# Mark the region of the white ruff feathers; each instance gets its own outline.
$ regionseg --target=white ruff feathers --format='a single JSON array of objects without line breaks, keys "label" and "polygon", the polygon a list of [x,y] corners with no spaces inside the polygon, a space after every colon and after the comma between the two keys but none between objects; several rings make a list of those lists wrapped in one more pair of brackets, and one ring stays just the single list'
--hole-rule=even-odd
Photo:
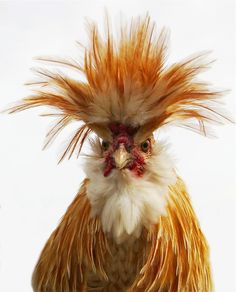
[{"label": "white ruff feathers", "polygon": [[86,174],[90,180],[87,190],[87,195],[90,201],[92,208],[92,216],[99,216],[101,219],[103,231],[112,235],[117,242],[121,242],[131,235],[138,237],[143,226],[148,227],[152,224],[156,223],[161,215],[165,215],[168,196],[168,186],[175,183],[176,177],[171,159],[166,153],[164,145],[159,143],[154,145],[152,155],[147,159],[145,167],[145,173],[141,178],[136,176],[128,169],[120,171],[114,168],[108,177],[103,176],[104,161],[99,152],[99,142],[95,142],[92,146],[95,155],[89,157],[85,166],[85,170]]}]

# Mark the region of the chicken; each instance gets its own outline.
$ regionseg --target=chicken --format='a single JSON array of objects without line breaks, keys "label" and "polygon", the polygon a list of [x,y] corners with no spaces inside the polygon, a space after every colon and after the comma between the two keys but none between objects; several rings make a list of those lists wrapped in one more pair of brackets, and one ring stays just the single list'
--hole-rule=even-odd
[{"label": "chicken", "polygon": [[77,73],[78,78],[72,78],[62,72],[56,73],[43,69],[38,69],[39,80],[32,83],[35,92],[12,108],[11,113],[39,106],[48,106],[54,110],[53,114],[59,118],[47,136],[46,144],[50,143],[64,128],[74,121],[81,121],[80,125],[59,161],[75,153],[79,153],[85,141],[90,142],[91,150],[87,155],[84,169],[86,176],[74,200],[68,208],[57,228],[51,235],[42,251],[33,274],[32,285],[35,292],[47,291],[58,292],[93,291],[133,291],[207,292],[213,289],[209,256],[209,248],[191,204],[189,196],[184,183],[175,170],[175,166],[164,143],[154,138],[154,132],[162,127],[173,123],[206,135],[208,123],[223,123],[228,120],[216,107],[216,101],[222,94],[211,89],[208,84],[196,80],[197,75],[209,65],[204,60],[204,54],[194,55],[183,61],[170,65],[165,64],[166,51],[168,43],[167,31],[162,30],[158,33],[155,25],[148,16],[131,21],[130,27],[123,25],[116,40],[113,36],[109,22],[104,38],[99,34],[95,23],[90,26],[89,44],[85,48],[83,62],[72,60],[40,58],[41,60],[68,67]]}]

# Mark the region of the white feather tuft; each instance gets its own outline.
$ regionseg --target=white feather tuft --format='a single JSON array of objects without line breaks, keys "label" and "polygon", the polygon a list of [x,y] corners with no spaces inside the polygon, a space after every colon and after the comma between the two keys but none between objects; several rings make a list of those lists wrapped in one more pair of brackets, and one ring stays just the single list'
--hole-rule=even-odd
[{"label": "white feather tuft", "polygon": [[156,224],[160,216],[166,214],[166,206],[168,199],[168,187],[176,182],[176,177],[172,161],[166,152],[164,143],[156,143],[153,148],[153,152],[146,162],[144,175],[141,177],[136,177],[129,169],[121,170],[113,169],[108,177],[104,177],[103,173],[104,163],[104,158],[101,157],[100,147],[93,143],[92,147],[94,154],[88,157],[85,166],[85,171],[90,182],[87,188],[87,195],[90,201],[92,208],[92,216],[99,216],[101,219],[103,231],[110,234],[117,242],[121,242],[131,235],[139,237],[142,227],[149,228],[151,224]]}]

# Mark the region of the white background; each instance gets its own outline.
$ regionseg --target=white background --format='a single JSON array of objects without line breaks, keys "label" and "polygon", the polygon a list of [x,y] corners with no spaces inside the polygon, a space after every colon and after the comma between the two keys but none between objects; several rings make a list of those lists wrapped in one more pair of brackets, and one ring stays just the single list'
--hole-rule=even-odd
[{"label": "white background", "polygon": [[[86,33],[85,25],[85,16],[102,23],[105,6],[108,10],[114,23],[118,25],[120,11],[128,20],[131,16],[144,15],[147,10],[159,26],[167,26],[171,32],[170,61],[177,61],[197,51],[212,50],[212,58],[217,60],[210,71],[203,74],[202,78],[214,84],[216,88],[232,90],[225,98],[228,110],[235,114],[235,102],[233,98],[233,38],[235,29],[233,25],[233,0],[210,1],[196,0],[130,1],[89,1],[31,2],[0,2],[0,110],[29,93],[29,89],[22,85],[32,77],[29,68],[36,65],[32,58],[39,55],[78,56],[78,49],[75,44],[76,40],[84,41]],[[32,271],[42,247],[75,195],[84,176],[81,166],[81,160],[72,159],[57,166],[57,162],[60,146],[67,136],[63,134],[49,150],[42,152],[43,138],[51,123],[51,119],[36,117],[40,110],[33,110],[10,116],[0,114],[0,280],[0,292],[31,291],[30,280]],[[235,156],[235,126],[227,125],[216,129],[218,139],[208,139],[178,128],[172,128],[161,135],[168,138],[172,145],[170,151],[175,157],[178,170],[186,182],[197,214],[210,246],[215,288],[217,292],[236,292],[235,279],[235,193],[236,189],[235,180],[236,169]]]}]

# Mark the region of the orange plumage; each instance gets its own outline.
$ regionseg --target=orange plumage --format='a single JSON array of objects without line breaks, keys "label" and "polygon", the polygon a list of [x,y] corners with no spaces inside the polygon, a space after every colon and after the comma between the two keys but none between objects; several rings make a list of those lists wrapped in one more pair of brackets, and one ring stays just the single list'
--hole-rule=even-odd
[{"label": "orange plumage", "polygon": [[70,157],[76,150],[78,154],[91,131],[101,139],[90,140],[92,151],[88,156],[85,171],[87,176],[77,196],[69,207],[56,230],[52,233],[41,254],[33,275],[33,291],[171,291],[212,291],[212,285],[208,247],[191,204],[185,185],[178,175],[163,143],[154,140],[153,131],[167,124],[174,123],[207,135],[207,123],[222,123],[228,120],[217,108],[217,100],[221,93],[211,90],[207,84],[196,80],[196,76],[209,65],[202,62],[203,54],[193,56],[181,62],[168,66],[164,65],[167,46],[167,34],[164,29],[158,34],[154,25],[148,16],[143,19],[135,19],[129,27],[122,26],[118,39],[114,41],[109,24],[104,39],[100,36],[95,25],[91,25],[90,42],[85,49],[83,62],[70,61],[42,58],[42,60],[67,66],[85,77],[86,81],[76,80],[62,74],[39,69],[38,72],[42,79],[31,84],[37,87],[33,94],[11,109],[11,113],[39,106],[49,106],[57,110],[58,121],[48,134],[46,144],[53,140],[61,130],[75,120],[82,122],[61,158]]}]

